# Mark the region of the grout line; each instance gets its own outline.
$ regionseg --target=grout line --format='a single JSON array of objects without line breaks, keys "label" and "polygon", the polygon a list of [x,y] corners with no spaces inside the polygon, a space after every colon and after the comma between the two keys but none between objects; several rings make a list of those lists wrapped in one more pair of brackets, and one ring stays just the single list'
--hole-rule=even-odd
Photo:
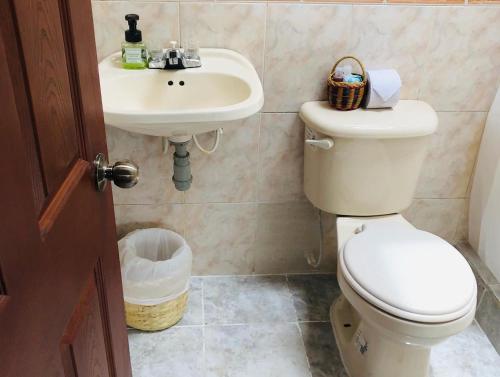
[{"label": "grout line", "polygon": [[235,326],[233,327],[244,326],[267,325],[286,324],[296,324],[297,322],[276,321],[270,321],[266,322],[252,322],[232,323],[218,323],[208,324],[204,326],[210,328],[217,327],[230,327]]},{"label": "grout line", "polygon": [[205,375],[206,371],[206,367],[207,363],[206,356],[206,340],[205,335],[206,335],[205,331],[206,327],[205,320],[205,297],[204,286],[204,282],[205,281],[201,280],[201,298],[202,320],[202,360],[203,372]]},{"label": "grout line", "polygon": [[205,344],[206,346],[205,339],[205,285],[202,279],[201,282],[201,319],[202,329],[201,331],[203,339],[203,370],[205,370],[206,360],[206,349]]},{"label": "grout line", "polygon": [[[279,201],[275,202],[196,202],[178,203],[180,202],[172,203],[167,202],[159,203],[127,203],[129,204],[121,203],[115,203],[113,207],[140,206],[155,206],[157,207],[173,205],[184,206],[193,206],[216,205],[241,206],[245,205],[250,206],[262,206],[283,205],[287,204],[292,205],[296,204],[297,205],[301,204],[302,205],[308,203],[305,201]],[[467,196],[468,197],[451,197],[453,198],[445,197],[414,197],[413,200],[467,200],[471,198]]]},{"label": "grout line", "polygon": [[478,311],[482,303],[484,297],[488,288],[489,287],[485,287],[480,295],[480,296],[477,300],[476,306],[476,310],[475,317],[476,317]]},{"label": "grout line", "polygon": [[[195,206],[210,205],[232,205],[236,206],[249,205],[269,205],[288,204],[295,205],[310,203],[306,200],[302,201],[295,201],[285,200],[283,201],[274,201],[270,202],[264,201],[256,201],[234,202],[222,202],[218,201],[200,202],[171,202],[149,203],[114,203],[114,207],[127,206],[157,206],[180,205],[191,205]],[[451,197],[419,197],[421,196],[412,198],[415,200],[466,200],[471,198],[469,196]]]},{"label": "grout line", "polygon": [[[189,325],[177,324],[171,327],[170,328],[199,328],[203,326],[202,324],[193,324]],[[161,331],[168,331],[169,327],[166,329]]]},{"label": "grout line", "polygon": [[[217,327],[222,327],[241,326],[264,325],[274,325],[278,324],[295,325],[311,323],[331,323],[328,321],[264,321],[260,322],[251,322],[229,323],[217,323],[207,324],[203,326],[208,328]],[[199,327],[202,325],[187,325],[185,326],[177,326],[180,327]]]},{"label": "grout line", "polygon": [[312,377],[311,363],[310,362],[305,343],[304,338],[301,327],[300,326],[298,322],[296,325],[298,329],[301,340],[303,347],[304,355],[306,359],[307,364],[309,371],[309,375]]},{"label": "grout line", "polygon": [[278,277],[282,276],[286,278],[289,276],[315,275],[336,275],[336,272],[326,272],[312,271],[310,272],[296,272],[276,274],[252,274],[230,275],[232,274],[224,275],[192,275],[192,277],[203,279],[218,278],[226,278],[259,277],[270,277],[274,276]]},{"label": "grout line", "polygon": [[[204,282],[202,278],[201,280],[201,300],[202,318],[202,324],[205,325],[205,292]],[[194,277],[193,275],[192,277]]]},{"label": "grout line", "polygon": [[[257,155],[257,176],[256,178],[257,182],[255,190],[255,198],[257,204],[260,197],[260,194],[262,166],[262,162],[261,149],[263,121],[262,113],[259,113],[259,125],[258,132]],[[257,229],[258,227],[258,222],[257,224]],[[257,218],[258,220],[258,216],[256,216]],[[255,262],[254,260],[254,264],[255,266]]]},{"label": "grout line", "polygon": [[[480,146],[479,144],[479,146],[476,151],[474,162],[472,169],[468,178],[466,192],[470,196],[474,179],[476,172],[479,154],[480,152]],[[486,126],[488,119],[489,112],[486,112],[483,123],[481,133],[479,140],[480,140],[480,145],[483,138],[486,128]],[[467,219],[469,218],[469,215],[467,210]],[[469,208],[466,209],[468,210]]]},{"label": "grout line", "polygon": [[288,275],[285,275],[286,284],[287,290],[289,293],[292,305],[295,315],[296,320],[295,325],[298,330],[301,341],[303,348],[304,355],[306,360],[309,372],[309,375],[312,377],[311,366],[311,364],[308,356],[304,339],[303,334],[301,328],[299,324],[299,318],[297,310],[294,303],[293,296],[293,295],[290,288]]},{"label": "grout line", "polygon": [[304,323],[306,324],[311,323],[311,324],[318,323],[329,323],[327,324],[332,323],[328,320],[323,320],[325,321],[319,320],[306,320],[304,321],[298,321],[299,324]]},{"label": "grout line", "polygon": [[179,47],[183,46],[181,27],[181,4],[180,0],[178,0],[177,3],[177,19],[178,25],[177,23],[178,31],[177,29],[178,33],[179,41],[178,40]]},{"label": "grout line", "polygon": [[264,40],[262,52],[262,83],[262,87],[264,91],[265,74],[266,70],[266,55],[267,49],[266,51],[267,43],[268,31],[269,9],[269,4],[267,1],[265,4],[264,31]]}]

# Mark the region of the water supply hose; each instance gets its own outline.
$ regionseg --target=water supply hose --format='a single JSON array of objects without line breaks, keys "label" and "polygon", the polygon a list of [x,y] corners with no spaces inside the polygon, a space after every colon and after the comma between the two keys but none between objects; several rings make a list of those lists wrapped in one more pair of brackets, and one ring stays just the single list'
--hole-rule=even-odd
[{"label": "water supply hose", "polygon": [[322,219],[322,211],[318,209],[319,229],[319,250],[317,258],[312,251],[308,251],[306,255],[306,257],[308,264],[314,268],[318,268],[320,266],[322,259],[323,255],[324,241],[324,231]]},{"label": "water supply hose", "polygon": [[217,149],[219,145],[223,132],[223,128],[220,128],[215,131],[216,135],[214,142],[211,149],[209,150],[206,149],[201,146],[198,140],[196,135],[193,135],[193,140],[197,148],[202,152],[206,154],[210,154],[214,153]]}]

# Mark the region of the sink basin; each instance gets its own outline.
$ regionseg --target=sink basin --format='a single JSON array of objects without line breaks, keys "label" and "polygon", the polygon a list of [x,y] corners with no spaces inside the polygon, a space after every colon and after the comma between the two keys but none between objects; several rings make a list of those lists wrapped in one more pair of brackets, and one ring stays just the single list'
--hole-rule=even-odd
[{"label": "sink basin", "polygon": [[132,132],[157,136],[188,136],[215,130],[222,127],[226,129],[237,126],[238,122],[230,122],[248,117],[260,110],[264,101],[262,85],[253,65],[241,55],[231,50],[201,48],[200,53],[203,67],[180,70],[159,70],[155,69],[135,70],[126,70],[121,67],[121,53],[116,53],[104,59],[99,65],[99,71],[105,123]]}]

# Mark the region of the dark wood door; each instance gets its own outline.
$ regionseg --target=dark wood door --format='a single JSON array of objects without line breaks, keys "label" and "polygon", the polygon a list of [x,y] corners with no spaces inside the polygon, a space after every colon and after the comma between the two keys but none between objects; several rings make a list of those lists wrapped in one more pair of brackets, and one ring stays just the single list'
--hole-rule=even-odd
[{"label": "dark wood door", "polygon": [[77,377],[131,376],[112,200],[110,188],[100,194],[94,187],[92,161],[98,152],[106,153],[105,137],[97,68],[90,0],[0,0],[0,169],[0,377],[68,376]]}]

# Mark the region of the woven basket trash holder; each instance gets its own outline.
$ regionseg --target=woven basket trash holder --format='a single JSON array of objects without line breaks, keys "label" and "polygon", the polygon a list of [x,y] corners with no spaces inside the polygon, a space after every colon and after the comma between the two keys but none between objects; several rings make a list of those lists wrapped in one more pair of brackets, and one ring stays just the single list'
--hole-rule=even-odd
[{"label": "woven basket trash holder", "polygon": [[180,235],[170,230],[159,228],[137,229],[128,234],[118,242],[124,294],[126,322],[128,326],[145,331],[156,331],[165,329],[174,325],[180,321],[185,311],[189,293],[189,281],[191,273],[192,255],[190,247]]},{"label": "woven basket trash holder", "polygon": [[145,331],[157,331],[166,329],[174,325],[181,320],[185,311],[188,299],[188,292],[184,292],[176,298],[172,300],[156,305],[149,305],[151,306],[133,304],[125,301],[125,306],[126,322],[128,326]]},{"label": "woven basket trash holder", "polygon": [[[351,56],[345,56],[338,60],[333,67],[328,77],[327,83],[328,85],[328,100],[330,105],[338,110],[345,111],[358,109],[364,96],[367,83],[367,75],[364,66],[358,58]],[[336,67],[343,61],[347,59],[355,60],[361,68],[363,81],[351,83],[334,81],[334,75]]]}]

